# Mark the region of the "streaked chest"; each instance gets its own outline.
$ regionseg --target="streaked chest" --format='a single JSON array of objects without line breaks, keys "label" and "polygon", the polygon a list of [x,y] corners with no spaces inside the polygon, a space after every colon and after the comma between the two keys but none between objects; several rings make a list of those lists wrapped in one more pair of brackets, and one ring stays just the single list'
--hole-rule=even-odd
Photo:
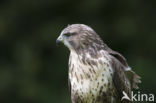
[{"label": "streaked chest", "polygon": [[88,54],[85,54],[85,56],[79,55],[78,56],[75,52],[71,52],[69,62],[69,77],[71,85],[71,90],[72,92],[77,94],[81,99],[85,99],[89,102],[91,102],[97,98],[99,96],[104,94],[101,94],[108,91],[108,90],[113,88],[112,81],[112,77],[113,71],[111,67],[109,61],[110,63],[109,58],[106,57],[104,52],[99,52],[101,53],[101,57],[96,58],[92,58],[92,56]]}]

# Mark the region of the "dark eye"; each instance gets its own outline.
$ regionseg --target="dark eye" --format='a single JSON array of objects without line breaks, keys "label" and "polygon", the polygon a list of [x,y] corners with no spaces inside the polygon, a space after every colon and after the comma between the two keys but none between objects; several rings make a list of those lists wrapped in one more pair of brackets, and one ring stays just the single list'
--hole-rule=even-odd
[{"label": "dark eye", "polygon": [[65,36],[69,37],[76,34],[77,33],[68,33],[64,34]]}]

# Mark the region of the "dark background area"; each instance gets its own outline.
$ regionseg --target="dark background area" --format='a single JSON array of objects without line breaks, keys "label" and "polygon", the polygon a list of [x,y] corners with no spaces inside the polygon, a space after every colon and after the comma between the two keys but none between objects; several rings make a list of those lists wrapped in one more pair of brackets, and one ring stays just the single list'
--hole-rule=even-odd
[{"label": "dark background area", "polygon": [[0,103],[70,103],[70,94],[68,88],[67,78],[68,72],[68,62],[69,50],[62,45],[56,46],[55,40],[59,35],[62,29],[66,27],[68,24],[81,23],[91,26],[112,49],[118,51],[126,57],[129,64],[135,72],[142,77],[142,82],[140,85],[140,93],[151,93],[156,94],[156,78],[155,80],[156,67],[156,4],[155,0],[117,0],[119,1],[111,0],[42,0],[1,0],[0,3]]}]

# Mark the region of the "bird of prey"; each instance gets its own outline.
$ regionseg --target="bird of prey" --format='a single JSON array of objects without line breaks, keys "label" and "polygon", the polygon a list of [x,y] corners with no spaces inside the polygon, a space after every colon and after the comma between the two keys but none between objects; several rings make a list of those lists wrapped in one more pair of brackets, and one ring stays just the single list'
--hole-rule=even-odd
[{"label": "bird of prey", "polygon": [[90,27],[86,25],[82,24],[71,24],[73,25],[69,25],[64,29],[63,29],[60,35],[57,39],[57,42],[62,42],[65,46],[69,48],[70,52],[69,61],[69,70],[68,77],[71,95],[71,97],[72,103],[130,103],[133,101],[122,98],[126,94],[130,99],[131,97],[131,89],[134,88],[138,89],[137,83],[140,83],[140,76],[137,75],[128,65],[125,58],[119,53],[111,49],[105,44],[97,33]]}]

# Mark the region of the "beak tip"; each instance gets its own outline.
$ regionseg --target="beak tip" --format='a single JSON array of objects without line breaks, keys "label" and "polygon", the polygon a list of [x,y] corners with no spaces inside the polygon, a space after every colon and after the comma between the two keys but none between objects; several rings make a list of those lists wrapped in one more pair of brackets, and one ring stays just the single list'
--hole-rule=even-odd
[{"label": "beak tip", "polygon": [[57,44],[61,41],[57,39],[56,42]]}]

